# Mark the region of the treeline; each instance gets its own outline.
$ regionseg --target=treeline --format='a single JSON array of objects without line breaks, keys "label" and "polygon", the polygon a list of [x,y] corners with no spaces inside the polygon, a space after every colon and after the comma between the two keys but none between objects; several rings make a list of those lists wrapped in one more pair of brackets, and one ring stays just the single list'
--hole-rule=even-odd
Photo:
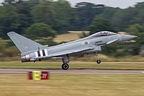
[{"label": "treeline", "polygon": [[[29,37],[31,33],[32,34],[39,34],[35,37],[40,36],[49,36],[46,32],[50,32],[49,34],[53,36],[52,37],[58,34],[66,33],[69,30],[90,30],[90,28],[95,20],[102,19],[106,20],[111,23],[117,33],[119,31],[124,31],[131,26],[135,24],[138,24],[142,25],[144,24],[144,20],[143,19],[144,15],[143,11],[144,3],[139,3],[133,7],[130,7],[126,9],[115,8],[104,6],[106,5],[98,5],[91,3],[84,2],[78,3],[74,6],[76,7],[71,7],[71,6],[68,1],[64,0],[59,0],[55,1],[51,0],[4,0],[0,7],[0,37],[3,38],[7,38],[6,33],[10,31],[15,31],[21,34],[28,34]],[[37,30],[41,31],[41,35],[36,31],[34,30]],[[44,31],[45,29],[46,31],[45,33]],[[44,28],[41,27],[44,26]],[[32,32],[33,29],[34,31]]]},{"label": "treeline", "polygon": [[[32,29],[36,30],[35,28],[39,27],[41,32],[42,36],[47,36],[46,32],[43,33],[43,29],[49,32],[51,32],[52,29],[53,31],[54,32],[50,33],[52,36],[56,34],[56,32],[60,34],[61,33],[65,33],[68,28],[70,21],[72,17],[72,9],[67,1],[63,0],[59,0],[55,2],[54,1],[46,0],[4,0],[4,1],[0,7],[0,37],[5,38],[7,38],[6,33],[10,31],[15,31],[21,34],[28,33],[29,29],[34,28]],[[36,33],[34,34],[39,34],[36,36],[41,36],[40,34]],[[43,26],[45,28],[40,28]],[[32,33],[32,34],[36,31],[30,33]],[[45,27],[50,26],[47,28]]]},{"label": "treeline", "polygon": [[[107,48],[104,48],[104,53],[110,55],[116,56],[131,55],[138,55],[140,52],[140,50],[144,49],[143,45],[144,43],[144,38],[143,40],[144,32],[144,19],[143,21],[144,15],[144,1],[143,3],[139,3],[133,7],[130,7],[126,9],[114,8],[103,5],[96,4],[85,2],[81,2],[76,4],[75,7],[71,7],[70,3],[68,1],[64,0],[56,0],[58,1],[50,0],[4,0],[0,7],[0,38],[6,39],[9,37],[5,34],[10,31],[14,31],[20,34],[22,34],[32,38],[35,39],[42,37],[46,37],[51,41],[42,41],[43,44],[50,43],[49,45],[52,45],[56,43],[51,40],[58,34],[68,33],[66,32],[69,30],[75,30],[77,31],[90,30],[90,34],[92,34],[99,31],[103,31],[105,30],[117,32],[122,31],[126,31],[127,33],[139,36],[140,37],[136,39],[136,43],[129,43],[131,44],[124,43],[112,45],[107,46]],[[10,42],[5,46],[10,46],[13,44]]]}]

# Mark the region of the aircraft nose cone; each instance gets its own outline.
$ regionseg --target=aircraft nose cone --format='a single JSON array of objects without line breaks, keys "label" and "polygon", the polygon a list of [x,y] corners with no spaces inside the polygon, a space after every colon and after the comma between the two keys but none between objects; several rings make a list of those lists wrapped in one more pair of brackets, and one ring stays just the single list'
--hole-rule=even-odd
[{"label": "aircraft nose cone", "polygon": [[130,40],[137,37],[138,36],[130,35],[121,35],[122,39],[122,41]]}]

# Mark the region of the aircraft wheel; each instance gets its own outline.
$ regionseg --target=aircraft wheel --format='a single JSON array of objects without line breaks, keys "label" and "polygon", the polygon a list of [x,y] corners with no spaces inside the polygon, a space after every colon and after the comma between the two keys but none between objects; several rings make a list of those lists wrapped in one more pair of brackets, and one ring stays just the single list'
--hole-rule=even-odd
[{"label": "aircraft wheel", "polygon": [[65,70],[69,69],[69,65],[67,64],[62,64],[62,69]]},{"label": "aircraft wheel", "polygon": [[97,60],[97,64],[100,64],[101,62],[101,60]]}]

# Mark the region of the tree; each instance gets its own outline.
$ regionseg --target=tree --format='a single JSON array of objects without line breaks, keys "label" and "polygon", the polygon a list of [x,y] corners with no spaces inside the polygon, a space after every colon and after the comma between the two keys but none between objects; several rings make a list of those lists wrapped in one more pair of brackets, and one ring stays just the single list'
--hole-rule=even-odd
[{"label": "tree", "polygon": [[71,28],[74,30],[87,30],[89,26],[93,21],[96,15],[97,15],[103,12],[104,6],[105,5],[96,5],[92,3],[84,2],[79,2],[81,3],[77,3],[74,9],[75,13],[74,15],[74,19],[72,23]]},{"label": "tree", "polygon": [[25,34],[30,37],[34,39],[38,38],[47,37],[55,37],[56,33],[50,26],[44,23],[36,23],[32,25],[25,30]]},{"label": "tree", "polygon": [[17,32],[21,34],[23,31],[33,23],[32,18],[31,11],[31,7],[29,2],[27,1],[20,1],[14,4],[14,6],[16,7],[17,11],[18,15],[19,13],[19,19],[18,17],[20,25],[19,26],[16,31]]},{"label": "tree", "polygon": [[96,19],[92,25],[91,25],[89,29],[90,29],[90,34],[91,34],[101,31],[114,31],[115,33],[116,30],[114,26],[109,20],[103,19]]},{"label": "tree", "polygon": [[144,8],[144,2],[142,2],[137,4],[136,4],[134,8],[133,8],[135,12],[134,16],[133,14],[133,19],[135,23],[140,24],[144,24],[143,17],[144,19],[144,12],[143,14]]},{"label": "tree", "polygon": [[2,39],[0,37],[0,54],[3,53],[6,45],[6,42]]},{"label": "tree", "polygon": [[10,31],[16,31],[19,26],[20,26],[19,19],[19,14],[17,12],[16,8],[14,6],[10,5],[3,5],[5,6],[1,6],[0,9],[0,35],[1,33],[0,37],[4,38],[8,38],[7,37],[6,33]]},{"label": "tree", "polygon": [[132,25],[125,30],[131,34],[138,35],[139,33],[143,33],[144,31],[144,25],[136,24],[134,24]]},{"label": "tree", "polygon": [[135,18],[135,16],[137,13],[134,8],[129,8],[127,9],[122,9],[117,11],[114,15],[112,21],[115,25],[116,27],[117,25],[117,28],[121,31],[123,31],[132,24],[136,23]]},{"label": "tree", "polygon": [[53,28],[58,32],[61,33],[66,33],[70,25],[70,21],[72,18],[73,11],[68,1],[64,0],[57,0],[57,2],[55,2],[54,1],[53,6],[55,13],[54,15],[55,21]]},{"label": "tree", "polygon": [[29,5],[33,7],[39,4],[40,2],[40,0],[29,0],[28,3],[31,4]]},{"label": "tree", "polygon": [[42,22],[51,26],[51,28],[53,24],[54,26],[53,22],[54,24],[54,10],[52,8],[52,4],[51,3],[53,2],[44,2],[37,5],[38,6],[33,7],[32,12],[31,12],[35,23],[41,23]]},{"label": "tree", "polygon": [[132,48],[131,46],[132,50],[132,51],[134,55],[138,55],[141,47],[142,47],[144,43],[144,38],[143,40],[144,34],[144,25],[136,24],[131,25],[129,28],[128,28],[125,30],[131,34],[138,36],[135,40],[136,40],[135,44],[133,44]]},{"label": "tree", "polygon": [[46,1],[41,3],[34,7],[33,8],[31,13],[32,13],[34,20],[34,22],[39,23],[43,22],[44,23],[48,24],[50,26],[55,30],[60,33],[66,33],[64,32],[68,29],[67,27],[69,26],[69,22],[71,18],[71,13],[72,11],[70,5],[67,1],[63,0],[59,0],[55,2],[50,1]]},{"label": "tree", "polygon": [[17,1],[15,0],[4,0],[4,4],[11,4]]},{"label": "tree", "polygon": [[112,22],[113,16],[114,16],[116,12],[120,10],[120,8],[114,8],[110,7],[106,7],[102,10],[104,11],[100,14],[95,16],[95,19],[106,19]]}]

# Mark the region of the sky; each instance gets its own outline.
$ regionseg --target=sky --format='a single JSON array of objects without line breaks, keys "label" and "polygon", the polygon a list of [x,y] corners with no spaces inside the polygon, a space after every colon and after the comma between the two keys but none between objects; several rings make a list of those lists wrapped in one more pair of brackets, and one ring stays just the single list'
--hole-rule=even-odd
[{"label": "sky", "polygon": [[[89,2],[97,4],[103,4],[107,6],[114,7],[126,8],[134,6],[136,4],[138,3],[136,2],[144,2],[144,0],[66,0],[69,1],[72,6],[73,6],[77,3],[82,2]],[[0,3],[4,1],[2,0],[0,0]]]},{"label": "sky", "polygon": [[91,2],[97,4],[103,4],[107,6],[114,7],[127,8],[131,6],[131,7],[135,5],[136,4],[138,3],[136,2],[144,2],[144,0],[66,0],[70,2],[70,5],[71,3],[73,7],[76,3],[81,2]]}]

